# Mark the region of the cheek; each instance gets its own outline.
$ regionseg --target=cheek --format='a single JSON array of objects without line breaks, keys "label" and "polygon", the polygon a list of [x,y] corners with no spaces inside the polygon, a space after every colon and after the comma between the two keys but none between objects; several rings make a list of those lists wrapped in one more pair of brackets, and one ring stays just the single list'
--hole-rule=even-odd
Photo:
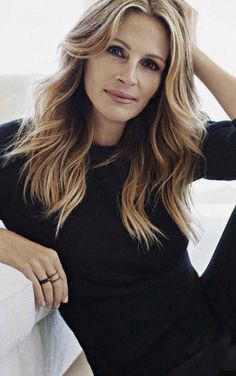
[{"label": "cheek", "polygon": [[145,98],[148,100],[152,98],[157,92],[159,88],[161,83],[161,79],[160,78],[157,82],[153,80],[149,82],[149,84],[148,86],[146,81],[145,86],[144,94],[145,92]]},{"label": "cheek", "polygon": [[94,94],[105,88],[104,86],[107,82],[106,76],[107,77],[109,77],[107,70],[104,70],[104,65],[99,64],[91,63],[87,68],[84,75],[84,80],[85,88],[87,88],[91,93],[91,89],[92,90]]}]

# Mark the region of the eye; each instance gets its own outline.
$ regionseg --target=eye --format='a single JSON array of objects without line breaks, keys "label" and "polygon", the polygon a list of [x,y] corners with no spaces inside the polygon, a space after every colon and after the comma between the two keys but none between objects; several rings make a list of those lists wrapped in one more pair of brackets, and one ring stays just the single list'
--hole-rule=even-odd
[{"label": "eye", "polygon": [[[151,63],[151,66],[155,67],[153,68],[155,69],[151,68],[148,69],[159,71],[157,70],[161,70],[160,69],[159,65],[158,65],[151,60],[147,60],[147,62]],[[150,65],[148,66],[150,67]]]},{"label": "eye", "polygon": [[[123,48],[122,48],[118,46],[111,46],[106,50],[113,55],[115,55],[119,57],[122,57],[120,54],[119,56],[117,52],[122,52],[123,57],[124,55],[123,52]],[[159,71],[160,69],[159,65],[158,65],[154,62],[153,61],[148,59],[148,60],[145,61],[149,63],[147,69],[154,71]]]},{"label": "eye", "polygon": [[123,49],[121,47],[117,46],[110,46],[107,51],[110,52],[111,52],[111,54],[119,56],[114,52],[111,51],[123,51]]}]

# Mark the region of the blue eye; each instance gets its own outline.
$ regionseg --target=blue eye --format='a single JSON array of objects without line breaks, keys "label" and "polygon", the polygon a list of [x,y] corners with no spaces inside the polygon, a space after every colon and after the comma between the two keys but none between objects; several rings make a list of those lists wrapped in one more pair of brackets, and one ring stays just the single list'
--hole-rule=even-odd
[{"label": "blue eye", "polygon": [[[121,47],[117,46],[111,46],[106,50],[113,55],[116,55],[118,57],[123,57],[114,51],[122,52],[122,54],[124,57],[123,53],[123,49]],[[148,68],[146,68],[153,71],[157,71],[160,70],[160,67],[155,63],[151,60],[150,61],[149,59],[145,61],[150,63],[148,64],[150,64]],[[150,68],[150,65],[153,67],[155,68]]]}]

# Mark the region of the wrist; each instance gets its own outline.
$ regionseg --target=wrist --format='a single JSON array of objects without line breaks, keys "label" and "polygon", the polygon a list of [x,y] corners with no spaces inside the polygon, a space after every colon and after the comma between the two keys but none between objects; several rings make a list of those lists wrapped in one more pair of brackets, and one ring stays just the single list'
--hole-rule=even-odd
[{"label": "wrist", "polygon": [[201,65],[205,56],[205,55],[201,49],[196,45],[194,45],[192,49],[193,65],[194,71],[197,76],[199,72],[199,68]]}]

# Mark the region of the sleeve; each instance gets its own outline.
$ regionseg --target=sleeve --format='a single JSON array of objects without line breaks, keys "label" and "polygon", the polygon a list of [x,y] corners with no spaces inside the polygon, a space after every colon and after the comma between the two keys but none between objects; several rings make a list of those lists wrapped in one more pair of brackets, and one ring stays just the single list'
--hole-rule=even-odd
[{"label": "sleeve", "polygon": [[199,159],[196,167],[194,179],[195,180],[203,178],[214,180],[236,180],[236,119],[232,120],[216,121],[209,120],[206,124],[206,128],[207,132],[203,141],[202,152],[206,159],[206,162],[201,156]]},{"label": "sleeve", "polygon": [[17,176],[18,178],[17,172],[16,165],[11,162],[7,164],[8,165],[3,167],[2,161],[3,163],[4,157],[3,159],[4,151],[5,147],[10,143],[18,129],[20,125],[20,121],[19,119],[13,120],[6,123],[0,123],[0,219],[2,219],[2,215],[6,208],[9,201],[11,191]]}]

